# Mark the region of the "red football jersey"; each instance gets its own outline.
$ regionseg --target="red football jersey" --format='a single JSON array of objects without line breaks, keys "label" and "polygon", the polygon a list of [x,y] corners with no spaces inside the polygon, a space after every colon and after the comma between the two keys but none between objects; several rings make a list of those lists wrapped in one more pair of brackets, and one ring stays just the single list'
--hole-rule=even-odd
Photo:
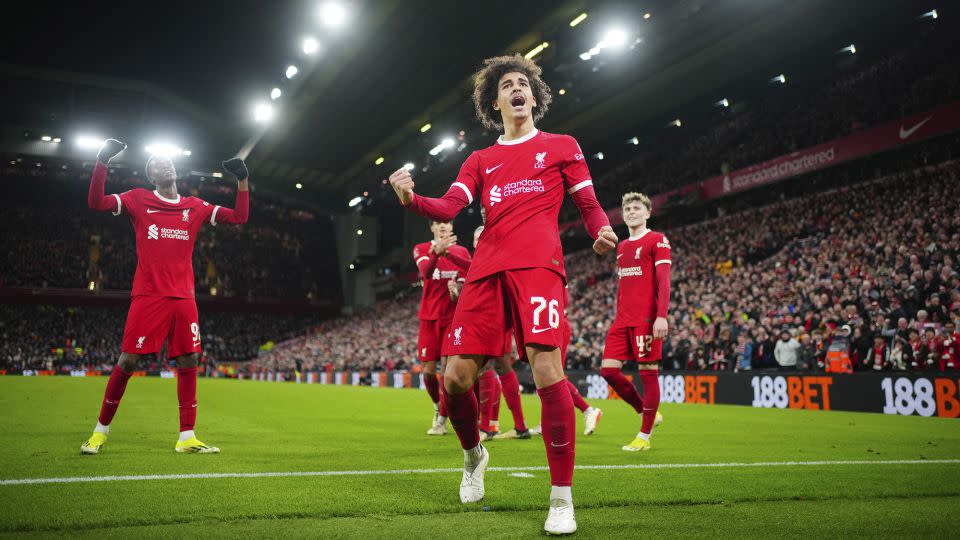
[{"label": "red football jersey", "polygon": [[620,242],[617,249],[618,274],[619,278],[617,301],[617,308],[614,326],[639,326],[653,323],[656,317],[658,283],[656,282],[655,267],[661,264],[671,264],[671,250],[669,242],[662,233],[648,230],[643,233]]},{"label": "red football jersey", "polygon": [[[564,263],[558,229],[558,216],[565,193],[573,194],[590,186],[592,202],[596,206],[586,218],[591,236],[595,238],[600,227],[609,223],[592,194],[592,180],[581,149],[573,137],[534,130],[529,135],[510,141],[499,140],[492,146],[472,153],[463,164],[457,178],[445,196],[457,210],[479,199],[486,214],[485,228],[467,276],[468,283],[504,270],[527,268],[547,268],[565,277]],[[434,215],[423,207],[436,201],[417,196],[410,205],[422,215]]]},{"label": "red football jersey", "polygon": [[[417,244],[414,248],[413,257],[421,272],[430,259],[435,259],[435,265],[428,271],[426,275],[422,275],[423,287],[422,299],[418,314],[418,318],[422,320],[447,320],[452,319],[456,304],[451,300],[447,284],[451,280],[460,280],[467,271],[452,261],[450,257],[433,255],[429,252],[434,241]],[[448,253],[454,254],[469,261],[470,255],[467,249],[458,245],[453,245],[448,248]]]},{"label": "red football jersey", "polygon": [[131,295],[160,296],[182,298],[193,298],[195,294],[192,257],[196,236],[204,223],[216,224],[216,215],[220,208],[198,198],[178,196],[174,199],[167,199],[155,191],[138,188],[119,194],[112,194],[107,198],[116,198],[117,208],[113,215],[128,214],[135,232],[137,257],[138,261]]}]

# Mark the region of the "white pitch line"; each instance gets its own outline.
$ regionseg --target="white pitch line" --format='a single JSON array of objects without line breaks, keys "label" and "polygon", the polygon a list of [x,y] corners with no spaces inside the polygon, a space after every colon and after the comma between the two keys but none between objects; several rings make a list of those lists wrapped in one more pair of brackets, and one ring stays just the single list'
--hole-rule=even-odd
[{"label": "white pitch line", "polygon": [[[319,471],[264,472],[242,473],[218,473],[106,476],[10,479],[0,480],[0,486],[13,485],[79,483],[96,482],[158,480],[285,477],[361,476],[456,473],[462,472],[462,468],[436,468],[430,469]],[[700,463],[595,465],[578,465],[575,470],[622,470],[756,467],[824,466],[843,465],[909,465],[932,464],[960,464],[960,459],[943,459],[939,460],[852,460],[818,461],[755,462]],[[548,471],[548,466],[527,466],[525,467],[489,467],[488,471],[511,472],[516,471]]]}]

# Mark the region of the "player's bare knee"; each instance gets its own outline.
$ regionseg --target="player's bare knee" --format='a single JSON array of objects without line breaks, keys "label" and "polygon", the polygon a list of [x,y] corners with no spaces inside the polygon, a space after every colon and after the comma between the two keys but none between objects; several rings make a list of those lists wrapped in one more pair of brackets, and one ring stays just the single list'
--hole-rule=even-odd
[{"label": "player's bare knee", "polygon": [[199,355],[198,353],[192,353],[179,356],[176,359],[176,364],[178,368],[188,368],[197,367],[198,363]]},{"label": "player's bare knee", "polygon": [[141,355],[132,354],[126,353],[122,353],[119,358],[117,364],[122,370],[129,373],[135,371],[138,365]]},{"label": "player's bare knee", "polygon": [[445,389],[448,394],[461,394],[470,390],[474,384],[473,377],[465,370],[450,369],[448,368],[444,376],[444,383]]}]

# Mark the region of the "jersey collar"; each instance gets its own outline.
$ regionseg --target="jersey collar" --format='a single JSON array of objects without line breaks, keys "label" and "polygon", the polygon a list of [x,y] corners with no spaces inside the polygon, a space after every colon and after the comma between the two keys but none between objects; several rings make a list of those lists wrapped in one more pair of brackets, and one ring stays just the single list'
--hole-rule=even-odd
[{"label": "jersey collar", "polygon": [[172,199],[171,198],[167,198],[163,196],[156,190],[154,190],[153,193],[156,197],[165,202],[175,204],[179,204],[181,199],[180,195],[178,193],[176,197]]},{"label": "jersey collar", "polygon": [[524,136],[517,139],[505,141],[502,134],[497,140],[497,144],[504,145],[513,145],[520,144],[529,140],[536,136],[540,132],[536,128],[528,134]]},{"label": "jersey collar", "polygon": [[642,233],[638,235],[634,236],[630,236],[628,239],[632,241],[638,240],[642,238],[647,234],[652,231],[649,230],[651,229],[647,229]]}]

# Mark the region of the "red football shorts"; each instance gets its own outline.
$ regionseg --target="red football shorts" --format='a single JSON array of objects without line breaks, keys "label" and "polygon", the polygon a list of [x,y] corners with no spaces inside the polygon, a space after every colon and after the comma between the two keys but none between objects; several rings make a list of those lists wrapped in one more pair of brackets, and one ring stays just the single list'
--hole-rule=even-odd
[{"label": "red football shorts", "polygon": [[563,312],[564,282],[560,275],[546,268],[527,268],[512,270],[506,270],[466,284],[461,293],[447,339],[447,352],[451,355],[479,355],[497,357],[509,352],[508,340],[504,338],[505,330],[515,338],[518,351],[522,351],[524,346],[533,344],[551,347],[561,347],[563,339],[562,327],[565,316]]},{"label": "red football shorts", "polygon": [[442,354],[441,348],[449,331],[450,321],[448,320],[420,320],[417,345],[418,349],[418,357],[421,362],[439,361]]},{"label": "red football shorts", "polygon": [[638,327],[618,326],[611,327],[607,335],[602,358],[624,361],[636,361],[640,363],[652,363],[659,362],[662,357],[662,339],[654,340],[652,336],[652,323],[647,323]]},{"label": "red football shorts", "polygon": [[160,351],[165,341],[168,345],[168,357],[172,358],[186,354],[201,352],[200,335],[197,306],[194,299],[148,296],[136,296],[132,299],[125,326],[122,344],[122,351],[131,354],[152,354]]}]

